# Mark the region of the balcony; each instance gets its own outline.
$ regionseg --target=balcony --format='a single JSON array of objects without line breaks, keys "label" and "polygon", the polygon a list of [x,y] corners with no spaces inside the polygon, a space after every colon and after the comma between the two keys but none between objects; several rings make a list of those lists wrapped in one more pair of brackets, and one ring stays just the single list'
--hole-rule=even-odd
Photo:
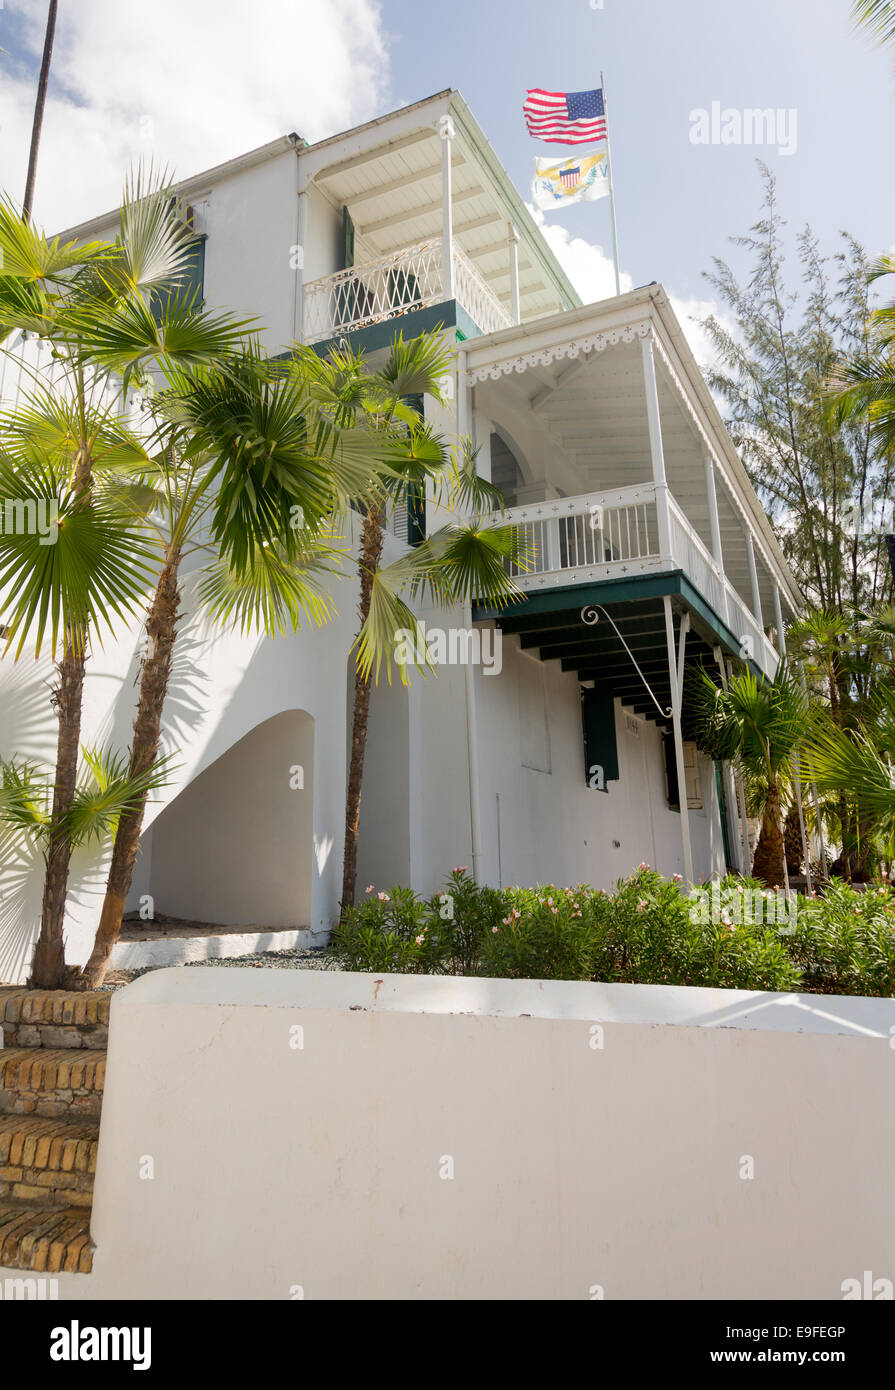
[{"label": "balcony", "polygon": [[452,255],[453,285],[446,284],[443,269],[443,244],[441,238],[434,238],[305,284],[304,291],[304,340],[311,344],[339,337],[384,321],[399,320],[410,313],[455,299],[484,335],[512,326],[512,319],[461,248],[455,242]]},{"label": "balcony", "polygon": [[668,542],[664,548],[660,540],[660,490],[652,483],[519,506],[492,515],[491,522],[519,525],[525,536],[529,554],[524,568],[513,567],[512,574],[524,593],[548,592],[552,589],[680,571],[739,642],[742,650],[770,678],[776,671],[780,656],[728,578],[722,575],[711,554],[672,495],[663,488],[668,512]]}]

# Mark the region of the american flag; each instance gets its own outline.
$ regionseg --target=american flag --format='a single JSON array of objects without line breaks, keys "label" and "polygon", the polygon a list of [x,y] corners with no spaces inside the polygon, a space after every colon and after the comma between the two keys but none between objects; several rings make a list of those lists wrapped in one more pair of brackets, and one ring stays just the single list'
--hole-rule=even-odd
[{"label": "american flag", "polygon": [[548,142],[569,145],[592,143],[607,140],[607,126],[602,88],[585,91],[562,93],[548,92],[541,89],[528,89],[523,109],[529,133],[535,138]]}]

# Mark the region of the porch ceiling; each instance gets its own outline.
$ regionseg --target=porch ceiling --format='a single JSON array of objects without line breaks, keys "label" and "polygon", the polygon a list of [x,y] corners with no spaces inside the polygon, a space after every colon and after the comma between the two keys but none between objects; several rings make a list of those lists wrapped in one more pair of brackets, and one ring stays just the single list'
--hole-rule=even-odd
[{"label": "porch ceiling", "polygon": [[[517,411],[525,412],[540,435],[547,454],[555,446],[570,466],[564,475],[579,480],[572,493],[609,491],[651,481],[652,467],[640,340],[582,353],[575,360],[562,359],[549,365],[527,365],[524,372],[475,384],[475,409],[499,422],[503,403],[511,396]],[[656,354],[656,372],[666,475],[671,492],[706,546],[712,548],[711,524],[706,486],[704,445],[664,359]],[[751,584],[743,519],[720,477],[715,477],[726,575],[743,599],[751,606]],[[759,558],[757,566],[765,626],[773,623],[774,580]]]},{"label": "porch ceiling", "polygon": [[[333,205],[347,207],[355,224],[358,246],[357,260],[376,258],[442,234],[442,140],[434,124],[432,109],[421,107],[419,125],[390,140],[383,126],[383,141],[320,169],[313,180]],[[519,209],[511,208],[476,146],[474,135],[455,102],[449,109],[457,130],[452,145],[454,238],[502,303],[509,308],[511,298],[508,223],[518,218]],[[564,306],[559,288],[523,238],[519,246],[520,291],[523,320],[556,312]]]}]

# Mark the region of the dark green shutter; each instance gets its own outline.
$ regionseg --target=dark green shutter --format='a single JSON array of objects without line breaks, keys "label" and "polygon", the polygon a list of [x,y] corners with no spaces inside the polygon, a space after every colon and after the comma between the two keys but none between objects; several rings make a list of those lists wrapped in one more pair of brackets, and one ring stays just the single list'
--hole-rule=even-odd
[{"label": "dark green shutter", "polygon": [[597,686],[582,690],[582,709],[585,757],[585,782],[590,788],[608,791],[607,782],[619,779],[619,769],[614,702],[611,690]]},{"label": "dark green shutter", "polygon": [[[407,487],[406,504],[408,518],[407,527],[407,542],[412,546],[419,545],[426,537],[426,491],[424,481],[410,482]],[[424,415],[424,402],[422,394],[413,394],[405,398],[405,403],[423,419]]]},{"label": "dark green shutter", "polygon": [[342,210],[343,217],[342,234],[342,269],[348,269],[354,265],[355,249],[355,228],[348,207],[344,206]]},{"label": "dark green shutter", "polygon": [[680,811],[680,797],[676,756],[673,732],[669,731],[663,734],[663,745],[668,807],[673,810]]},{"label": "dark green shutter", "polygon": [[152,291],[150,297],[150,310],[156,322],[160,319],[163,310],[170,300],[175,299],[191,305],[197,309],[202,309],[204,302],[205,235],[195,239],[190,249],[189,257],[178,283],[171,288]]}]

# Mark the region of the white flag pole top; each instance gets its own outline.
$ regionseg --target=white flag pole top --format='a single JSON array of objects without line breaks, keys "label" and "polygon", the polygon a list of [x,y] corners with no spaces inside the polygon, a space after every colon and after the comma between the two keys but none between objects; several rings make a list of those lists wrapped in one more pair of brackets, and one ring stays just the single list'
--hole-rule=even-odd
[{"label": "white flag pole top", "polygon": [[616,296],[621,295],[620,282],[617,229],[614,193],[614,177],[612,169],[608,107],[604,77],[601,71],[600,78],[606,128],[607,159],[609,187],[612,245],[616,290]]}]

